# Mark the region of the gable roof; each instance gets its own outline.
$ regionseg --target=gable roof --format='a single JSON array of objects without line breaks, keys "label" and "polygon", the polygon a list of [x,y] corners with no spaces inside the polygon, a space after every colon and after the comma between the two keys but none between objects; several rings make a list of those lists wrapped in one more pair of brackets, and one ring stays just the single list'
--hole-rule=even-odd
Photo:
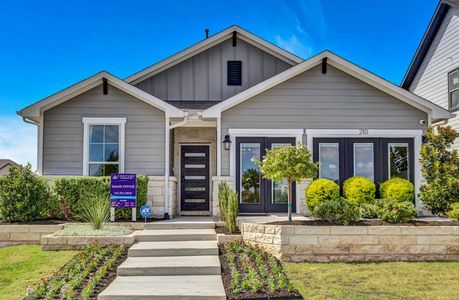
[{"label": "gable roof", "polygon": [[0,170],[4,168],[9,165],[10,166],[18,166],[20,165],[15,162],[9,159],[0,159]]},{"label": "gable roof", "polygon": [[183,117],[185,112],[137,88],[105,71],[103,71],[58,92],[35,103],[17,112],[18,115],[39,123],[40,118],[40,114],[44,111],[56,106],[77,96],[101,84],[105,78],[108,82],[108,83],[134,97],[146,103],[163,111],[171,117]]},{"label": "gable roof", "polygon": [[368,84],[418,109],[427,113],[433,120],[441,120],[449,118],[453,116],[446,110],[423,98],[418,96],[395,85],[358,66],[353,64],[334,54],[328,51],[324,51],[313,57],[283,72],[260,83],[204,111],[202,114],[203,118],[217,117],[221,116],[221,112],[226,110],[259,94],[320,64],[325,59],[328,64]]},{"label": "gable roof", "polygon": [[441,0],[438,5],[430,22],[418,47],[411,61],[407,71],[402,81],[401,86],[406,89],[408,89],[413,81],[434,39],[439,30],[448,11],[452,7],[459,7],[459,0]]},{"label": "gable roof", "polygon": [[303,59],[253,34],[238,26],[234,25],[179,52],[144,69],[131,75],[124,80],[132,84],[136,84],[141,81],[173,66],[214,46],[228,39],[232,38],[234,31],[237,35],[237,37],[254,46],[259,48],[284,61],[291,65],[295,65],[302,62]]}]

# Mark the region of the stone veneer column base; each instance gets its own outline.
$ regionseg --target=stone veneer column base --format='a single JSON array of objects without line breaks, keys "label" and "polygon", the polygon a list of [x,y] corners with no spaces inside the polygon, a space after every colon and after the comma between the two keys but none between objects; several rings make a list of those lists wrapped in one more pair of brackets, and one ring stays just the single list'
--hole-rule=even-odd
[{"label": "stone veneer column base", "polygon": [[[152,207],[153,213],[153,218],[163,218],[165,213],[164,201],[165,195],[165,185],[164,176],[148,176],[148,184],[147,203]],[[170,176],[168,189],[169,189],[169,214],[171,218],[177,215],[177,180],[174,176]]]},{"label": "stone veneer column base", "polygon": [[219,205],[218,200],[218,187],[221,182],[225,182],[231,187],[233,186],[234,178],[230,176],[213,176],[212,179],[212,186],[211,207],[211,211],[212,215],[215,219],[219,219],[220,217]]}]

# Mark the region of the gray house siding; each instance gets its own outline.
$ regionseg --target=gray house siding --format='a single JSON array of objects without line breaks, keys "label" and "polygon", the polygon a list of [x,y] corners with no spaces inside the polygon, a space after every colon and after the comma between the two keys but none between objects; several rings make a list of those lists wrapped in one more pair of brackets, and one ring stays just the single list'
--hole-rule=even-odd
[{"label": "gray house siding", "polygon": [[[321,73],[321,65],[299,75],[223,112],[221,117],[222,127],[222,141],[229,128],[266,129],[356,129],[360,128],[377,129],[426,129],[425,125],[420,125],[420,119],[427,120],[427,114],[414,108],[351,76],[329,65],[326,75]],[[222,175],[229,175],[229,151],[222,151]]]},{"label": "gray house siding", "polygon": [[[443,107],[448,109],[448,81],[447,77],[449,72],[456,68],[459,68],[459,9],[451,7],[448,11],[439,30],[432,43],[409,89],[410,91]],[[453,126],[459,131],[459,116],[449,120],[449,124]],[[456,139],[455,147],[459,149],[459,139]]]},{"label": "gray house siding", "polygon": [[[279,73],[291,67],[288,63],[275,57],[272,55],[259,49],[240,39],[237,39],[237,46],[233,47],[231,38],[198,54],[170,68],[140,82],[135,86],[161,99],[168,101],[173,101],[177,100],[188,101],[194,100],[199,101],[222,101]],[[242,86],[227,86],[227,60],[238,60],[242,61]]]},{"label": "gray house siding", "polygon": [[101,85],[44,112],[43,145],[43,175],[82,175],[83,163],[83,117],[126,117],[127,121],[125,127],[125,171],[141,174],[152,175],[164,175],[165,127],[165,113],[109,85],[108,95],[103,95]]}]

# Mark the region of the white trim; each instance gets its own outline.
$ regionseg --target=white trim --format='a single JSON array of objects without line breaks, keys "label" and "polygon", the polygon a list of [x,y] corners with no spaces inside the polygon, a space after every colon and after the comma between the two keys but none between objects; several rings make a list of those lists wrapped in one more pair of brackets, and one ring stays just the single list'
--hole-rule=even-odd
[{"label": "white trim", "polygon": [[216,158],[217,176],[221,176],[221,153],[222,147],[221,142],[222,144],[221,135],[221,118],[219,117],[217,117],[216,141],[216,153],[217,157]]},{"label": "white trim", "polygon": [[327,58],[327,63],[332,66],[404,102],[428,114],[432,114],[429,118],[431,117],[436,120],[447,119],[453,116],[449,111],[429,101],[399,87],[357,66],[328,51],[325,51],[279,74],[225,100],[203,111],[202,116],[208,118],[219,116],[223,110],[224,111],[261,93],[322,63],[322,59]]},{"label": "white trim", "polygon": [[19,111],[18,114],[29,119],[36,121],[40,114],[47,110],[73,98],[89,90],[102,84],[104,78],[107,79],[108,83],[113,86],[142,101],[165,112],[172,117],[183,117],[185,112],[145,92],[114,76],[107,72],[102,71],[86,79],[59,92],[41,100]]},{"label": "white trim", "polygon": [[[229,128],[228,133],[232,141],[230,148],[230,175],[233,179],[233,188],[236,189],[236,170],[235,166],[236,162],[236,138],[239,137],[293,137],[296,139],[296,143],[302,143],[303,134],[304,130],[302,129],[237,129],[239,128],[233,129]],[[300,201],[296,201],[296,212],[300,212]],[[296,199],[300,199],[299,189],[297,187],[296,192]]]},{"label": "white trim", "polygon": [[37,139],[37,170],[39,175],[43,175],[43,141],[44,125],[43,120],[44,122],[44,117],[42,113],[41,112],[39,119],[39,123],[37,127],[38,132]]},{"label": "white trim", "polygon": [[[422,144],[422,140],[423,130],[391,130],[371,129],[306,129],[305,131],[307,142],[307,146],[310,150],[311,154],[313,154],[313,138],[328,137],[358,137],[365,138],[369,137],[378,138],[414,138],[414,174],[415,200],[417,211],[420,211],[422,208],[420,200],[419,201],[418,196],[420,189],[422,176],[420,163],[419,163]],[[364,134],[362,134],[362,130],[364,130]]]},{"label": "white trim", "polygon": [[125,81],[132,84],[135,84],[143,80],[169,68],[218,44],[233,37],[232,36],[233,32],[237,33],[239,38],[252,45],[292,65],[298,64],[304,60],[277,46],[262,39],[238,26],[234,25],[214,35],[175,54],[125,78]]},{"label": "white trim", "polygon": [[125,128],[126,118],[112,117],[114,118],[106,117],[82,117],[83,127],[83,171],[82,175],[87,176],[89,175],[89,125],[119,125],[119,172],[123,173],[125,169]]},{"label": "white trim", "polygon": [[172,212],[169,206],[169,175],[170,161],[169,163],[170,155],[169,151],[170,149],[170,119],[168,115],[166,113],[165,122],[165,162],[164,183],[164,210],[169,216],[169,218],[172,218]]}]

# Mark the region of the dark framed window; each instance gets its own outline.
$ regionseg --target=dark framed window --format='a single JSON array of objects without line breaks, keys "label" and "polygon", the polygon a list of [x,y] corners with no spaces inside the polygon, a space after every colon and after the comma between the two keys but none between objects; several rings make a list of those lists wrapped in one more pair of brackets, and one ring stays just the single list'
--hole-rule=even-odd
[{"label": "dark framed window", "polygon": [[448,96],[449,110],[454,111],[455,111],[459,110],[459,69],[456,69],[448,74]]},{"label": "dark framed window", "polygon": [[240,61],[227,61],[227,85],[232,86],[238,86],[242,85],[242,62]]}]

